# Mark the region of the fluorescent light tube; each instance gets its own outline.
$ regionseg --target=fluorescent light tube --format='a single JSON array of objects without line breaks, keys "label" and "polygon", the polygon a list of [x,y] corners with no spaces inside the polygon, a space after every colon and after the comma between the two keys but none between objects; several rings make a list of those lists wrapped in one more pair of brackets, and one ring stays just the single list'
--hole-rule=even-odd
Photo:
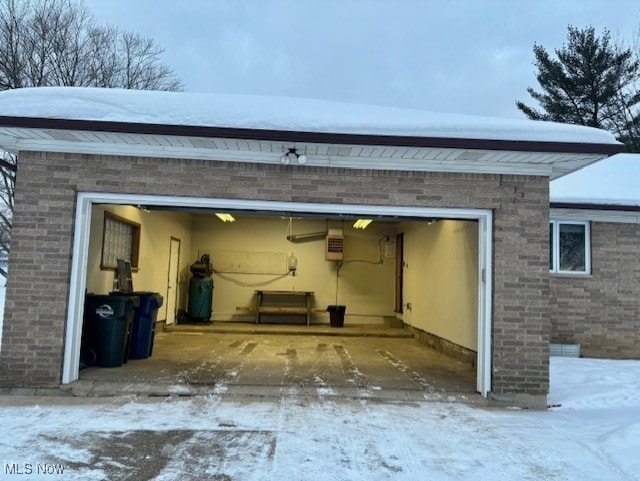
[{"label": "fluorescent light tube", "polygon": [[236,220],[235,219],[232,215],[225,213],[215,213],[216,216],[221,220],[226,223],[227,222],[233,222]]},{"label": "fluorescent light tube", "polygon": [[359,219],[354,223],[353,227],[357,229],[365,229],[372,221],[372,219]]}]

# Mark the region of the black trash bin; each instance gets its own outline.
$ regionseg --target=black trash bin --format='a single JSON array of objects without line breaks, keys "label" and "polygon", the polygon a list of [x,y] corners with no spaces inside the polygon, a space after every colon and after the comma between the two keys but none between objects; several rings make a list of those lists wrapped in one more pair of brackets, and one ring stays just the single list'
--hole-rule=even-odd
[{"label": "black trash bin", "polygon": [[131,328],[136,308],[140,302],[138,297],[127,295],[100,295],[90,294],[86,296],[81,353],[81,362],[88,366],[97,365],[103,367],[118,367],[127,362],[130,342]]},{"label": "black trash bin", "polygon": [[346,306],[342,305],[329,305],[327,309],[330,315],[330,327],[344,327],[344,321]]},{"label": "black trash bin", "polygon": [[151,356],[153,348],[158,309],[163,303],[163,298],[160,294],[152,292],[134,292],[130,294],[139,298],[139,305],[136,309],[131,328],[131,339],[129,351],[129,359],[145,359]]}]

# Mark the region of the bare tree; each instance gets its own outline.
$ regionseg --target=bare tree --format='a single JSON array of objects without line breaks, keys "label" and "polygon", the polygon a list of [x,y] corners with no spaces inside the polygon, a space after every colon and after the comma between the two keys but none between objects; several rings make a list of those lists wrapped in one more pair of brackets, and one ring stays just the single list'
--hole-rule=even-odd
[{"label": "bare tree", "polygon": [[176,78],[170,80],[172,72],[169,67],[159,62],[159,58],[163,51],[153,40],[133,33],[125,33],[119,37],[119,49],[122,53],[122,63],[120,84],[126,89],[153,90],[179,90],[183,86]]},{"label": "bare tree", "polygon": [[[98,25],[82,0],[0,0],[0,90],[29,87],[52,86],[78,86],[133,89],[142,90],[183,90],[183,84],[170,67],[160,61],[164,50],[154,40],[135,33],[121,31],[115,27],[107,27]],[[13,203],[14,183],[17,159],[13,154],[5,153],[0,160],[0,252],[8,252]],[[0,275],[7,275],[0,267]]]},{"label": "bare tree", "polygon": [[0,90],[25,87],[54,85],[59,86],[84,86],[155,90],[182,90],[183,84],[170,68],[161,62],[161,56],[164,51],[153,39],[129,32],[123,32],[116,28],[99,26],[92,15],[81,0],[0,0]]},{"label": "bare tree", "polygon": [[[9,152],[3,152],[2,158],[0,158],[0,254],[9,252],[13,208],[16,165],[17,157]],[[6,268],[4,264],[0,264],[0,275],[7,277]]]}]

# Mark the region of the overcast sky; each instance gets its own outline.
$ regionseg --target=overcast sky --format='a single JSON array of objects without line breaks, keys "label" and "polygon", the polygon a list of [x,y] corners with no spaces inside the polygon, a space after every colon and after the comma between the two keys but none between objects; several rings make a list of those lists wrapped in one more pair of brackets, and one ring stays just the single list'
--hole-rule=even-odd
[{"label": "overcast sky", "polygon": [[630,44],[640,23],[640,1],[617,0],[249,0],[84,0],[99,22],[110,24],[154,38],[166,50],[163,58],[185,82],[187,91],[258,94],[314,98],[423,109],[432,111],[523,118],[515,106],[515,99],[531,102],[525,88],[536,86],[532,49],[535,42],[551,51],[566,42],[567,26],[605,28]]}]

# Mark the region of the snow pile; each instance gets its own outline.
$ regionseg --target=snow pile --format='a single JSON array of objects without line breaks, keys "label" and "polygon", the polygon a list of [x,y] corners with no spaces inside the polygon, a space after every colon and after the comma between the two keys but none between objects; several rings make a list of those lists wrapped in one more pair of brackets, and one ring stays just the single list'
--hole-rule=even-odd
[{"label": "snow pile", "polygon": [[576,203],[602,205],[640,206],[640,154],[618,154],[590,165],[570,174],[550,182],[550,197],[552,202],[565,203]]},{"label": "snow pile", "polygon": [[506,119],[437,113],[418,110],[363,105],[321,100],[267,96],[176,92],[141,91],[71,87],[45,87],[10,90],[0,93],[0,114],[4,116],[67,119],[155,124],[308,132],[449,138],[610,144],[619,144],[609,132],[589,127],[518,119]]},{"label": "snow pile", "polygon": [[628,407],[640,407],[640,361],[634,360],[610,360],[579,358],[551,358],[551,391],[549,397],[550,405],[559,404],[565,409],[612,409]]}]

